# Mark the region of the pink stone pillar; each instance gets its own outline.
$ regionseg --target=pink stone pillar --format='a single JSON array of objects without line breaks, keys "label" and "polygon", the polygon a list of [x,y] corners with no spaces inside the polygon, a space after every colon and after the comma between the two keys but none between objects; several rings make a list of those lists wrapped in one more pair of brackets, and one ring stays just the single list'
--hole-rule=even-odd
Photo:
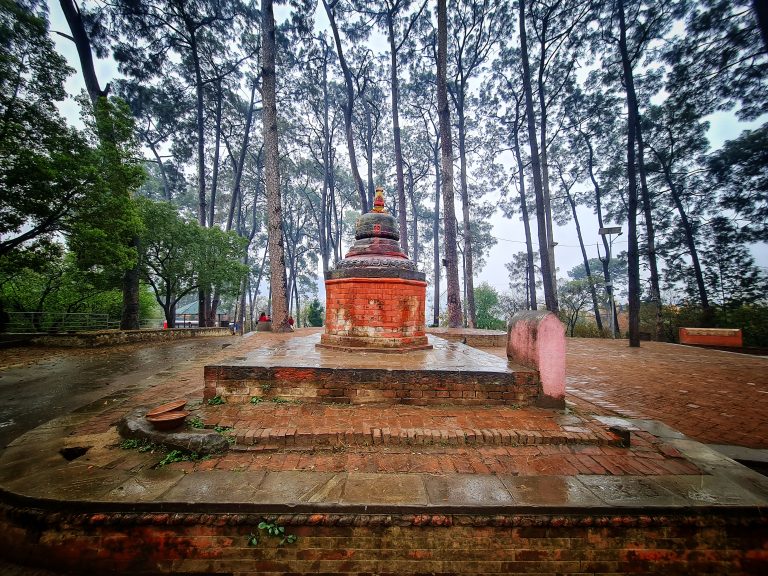
[{"label": "pink stone pillar", "polygon": [[565,327],[553,313],[546,311],[525,311],[516,313],[511,320],[508,330],[507,347],[508,360],[538,370],[540,379],[540,387],[538,405],[557,408],[565,408]]}]

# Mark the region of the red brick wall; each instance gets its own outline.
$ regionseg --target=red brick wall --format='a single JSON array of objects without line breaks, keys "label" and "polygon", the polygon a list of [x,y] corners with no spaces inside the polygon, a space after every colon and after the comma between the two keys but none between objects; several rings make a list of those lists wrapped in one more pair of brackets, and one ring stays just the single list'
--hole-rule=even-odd
[{"label": "red brick wall", "polygon": [[735,347],[739,348],[743,346],[742,331],[739,329],[722,329],[700,328],[679,328],[679,343],[684,344],[725,347]]},{"label": "red brick wall", "polygon": [[[167,573],[202,574],[328,573],[341,574],[377,573],[382,574],[442,573],[461,574],[518,573],[537,574],[570,573],[609,574],[768,574],[768,521],[755,512],[676,516],[635,515],[625,512],[615,516],[585,515],[509,515],[356,515],[298,514],[290,515],[163,513],[73,514],[4,509],[0,515],[0,545],[10,560],[35,566],[86,574],[125,574],[142,575]],[[258,545],[248,546],[248,535],[261,532],[256,526],[263,519],[277,522],[299,538],[295,543],[279,546],[276,540],[263,534]]]},{"label": "red brick wall", "polygon": [[426,282],[393,278],[351,278],[351,279],[326,280],[326,316],[325,333],[331,335],[376,338],[396,338],[425,336],[425,300]]},{"label": "red brick wall", "polygon": [[204,399],[222,396],[228,403],[239,404],[248,403],[253,396],[277,397],[308,402],[360,403],[380,402],[422,405],[451,403],[465,405],[495,405],[510,404],[529,405],[536,401],[541,388],[535,371],[520,369],[503,375],[480,371],[453,371],[429,372],[414,378],[412,373],[405,374],[401,371],[375,368],[366,370],[364,380],[359,370],[309,367],[207,366],[204,370],[205,385]]}]

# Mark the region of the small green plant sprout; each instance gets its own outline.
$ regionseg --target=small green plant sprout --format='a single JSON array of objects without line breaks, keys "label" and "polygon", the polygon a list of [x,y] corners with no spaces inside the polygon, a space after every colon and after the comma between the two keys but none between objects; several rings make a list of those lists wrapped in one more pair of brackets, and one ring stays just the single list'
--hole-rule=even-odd
[{"label": "small green plant sprout", "polygon": [[195,429],[201,429],[205,427],[205,425],[201,417],[195,416],[187,421],[188,427]]},{"label": "small green plant sprout", "polygon": [[253,405],[257,405],[263,402],[263,398],[260,396],[253,396],[252,398],[251,396],[250,403]]},{"label": "small green plant sprout", "polygon": [[227,441],[230,445],[234,445],[236,442],[236,438],[231,435],[233,428],[225,426],[215,426],[214,431],[222,435]]},{"label": "small green plant sprout", "polygon": [[221,405],[225,404],[225,400],[219,395],[216,396],[208,400],[208,405],[213,406]]},{"label": "small green plant sprout", "polygon": [[191,452],[187,453],[180,450],[172,450],[158,463],[157,467],[160,468],[172,463],[189,461],[196,461],[200,459],[199,455],[195,452]]},{"label": "small green plant sprout", "polygon": [[[295,535],[285,533],[285,527],[279,525],[275,522],[261,521],[258,525],[259,530],[266,533],[268,536],[279,539],[278,545],[292,544],[299,538]],[[255,546],[259,544],[260,540],[260,535],[257,533],[249,533],[247,544],[250,546]]]},{"label": "small green plant sprout", "polygon": [[260,387],[264,393],[268,392],[271,388],[271,385],[267,383],[263,383],[265,384],[261,384]]},{"label": "small green plant sprout", "polygon": [[154,443],[144,439],[125,439],[119,444],[120,448],[127,450],[136,450],[141,453],[153,452],[160,447],[155,444]]},{"label": "small green plant sprout", "polygon": [[275,397],[271,399],[272,402],[278,404],[283,404],[290,403],[290,400],[279,397]]}]

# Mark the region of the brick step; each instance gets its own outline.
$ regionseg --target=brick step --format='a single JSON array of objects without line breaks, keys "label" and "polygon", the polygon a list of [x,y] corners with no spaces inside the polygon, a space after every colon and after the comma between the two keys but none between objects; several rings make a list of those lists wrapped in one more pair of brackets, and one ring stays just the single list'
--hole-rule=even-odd
[{"label": "brick step", "polygon": [[331,449],[352,446],[463,446],[491,445],[508,446],[566,445],[621,446],[621,439],[609,431],[597,428],[580,431],[547,430],[471,429],[378,428],[373,427],[340,429],[328,428],[300,429],[294,428],[259,428],[237,427],[228,432],[235,440],[232,450],[249,451],[280,450],[285,448],[310,449]]}]

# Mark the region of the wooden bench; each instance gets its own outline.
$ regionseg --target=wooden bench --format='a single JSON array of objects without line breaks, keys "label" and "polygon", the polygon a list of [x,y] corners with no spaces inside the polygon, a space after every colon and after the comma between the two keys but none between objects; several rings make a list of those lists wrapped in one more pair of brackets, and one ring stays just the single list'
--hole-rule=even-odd
[{"label": "wooden bench", "polygon": [[734,347],[739,348],[743,347],[742,330],[738,329],[712,328],[685,328],[681,327],[679,330],[679,343],[684,344],[723,347]]}]

